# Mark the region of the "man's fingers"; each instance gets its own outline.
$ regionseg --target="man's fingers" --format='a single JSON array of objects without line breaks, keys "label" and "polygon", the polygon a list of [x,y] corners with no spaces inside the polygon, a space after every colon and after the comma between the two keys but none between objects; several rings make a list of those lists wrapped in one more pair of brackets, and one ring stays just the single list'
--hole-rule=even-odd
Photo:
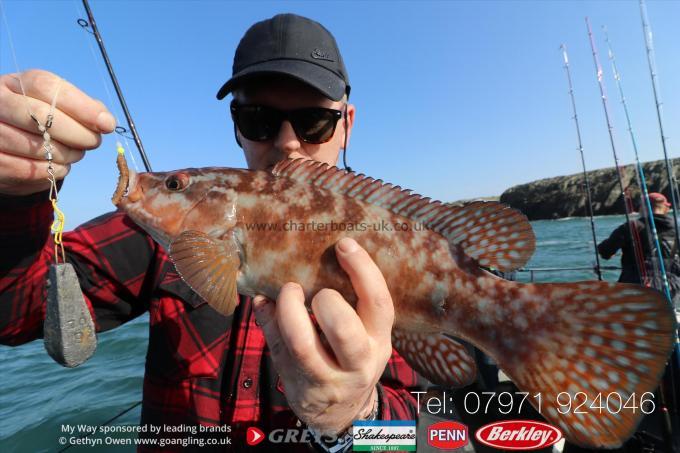
[{"label": "man's fingers", "polygon": [[336,245],[336,255],[340,264],[350,278],[358,299],[356,310],[369,334],[380,341],[389,341],[394,320],[394,309],[391,297],[383,275],[368,253],[351,238],[342,238]]},{"label": "man's fingers", "polygon": [[277,322],[274,303],[263,296],[258,295],[254,297],[252,302],[257,322],[263,331],[270,353],[271,358],[279,374],[286,375],[288,368],[287,364],[290,364],[290,356],[280,333]]},{"label": "man's fingers", "polygon": [[[42,136],[26,132],[4,123],[0,122],[0,152],[22,157],[39,160],[45,160],[45,155]],[[70,148],[61,143],[56,140],[51,140],[53,161],[59,164],[71,164],[77,162],[83,158],[85,151]]]},{"label": "man's fingers", "polygon": [[[44,160],[36,160],[23,158],[8,154],[0,151],[0,180],[3,184],[2,193],[9,194],[15,186],[18,190],[29,190],[24,193],[33,193],[36,191],[30,191],[28,185],[33,188],[42,187],[49,188],[49,183],[47,183],[47,162]],[[65,165],[53,163],[53,168],[56,179],[62,179],[70,172],[70,165]]]},{"label": "man's fingers", "polygon": [[[9,154],[0,151],[0,171],[2,171],[4,181],[14,180],[17,183],[24,181],[34,181],[47,180],[48,176],[47,169],[49,163],[45,160],[39,160],[27,159]],[[53,169],[56,179],[62,179],[70,172],[70,165],[65,165],[57,163],[53,163]]]},{"label": "man's fingers", "polygon": [[314,377],[321,378],[328,375],[331,370],[329,367],[333,365],[333,360],[323,346],[305,305],[305,297],[302,289],[298,284],[288,283],[282,287],[276,302],[276,313],[279,329],[284,342],[287,346],[290,355],[301,368]]},{"label": "man's fingers", "polygon": [[365,368],[365,363],[370,353],[369,338],[361,320],[355,311],[336,290],[324,289],[316,294],[312,301],[312,308],[320,327],[343,370],[360,370]]},{"label": "man's fingers", "polygon": [[[20,74],[27,96],[43,102],[49,106],[52,102],[57,89],[59,89],[57,100],[57,108],[77,122],[96,132],[109,133],[115,128],[115,119],[101,102],[90,97],[70,83],[49,72],[41,70],[30,70]],[[15,93],[21,95],[22,92],[17,74],[8,75],[7,86]]]},{"label": "man's fingers", "polygon": [[[99,132],[90,129],[59,110],[61,106],[57,104],[54,114],[52,126],[49,131],[51,137],[63,143],[67,146],[79,149],[92,149],[98,147],[101,142],[101,136]],[[0,111],[0,122],[4,123],[27,132],[41,136],[36,124],[29,115],[26,106],[26,101],[22,95],[10,92],[6,90],[0,90],[0,103],[4,106]],[[43,125],[50,110],[50,105],[43,101],[30,98],[28,100],[31,107],[31,111]]]}]

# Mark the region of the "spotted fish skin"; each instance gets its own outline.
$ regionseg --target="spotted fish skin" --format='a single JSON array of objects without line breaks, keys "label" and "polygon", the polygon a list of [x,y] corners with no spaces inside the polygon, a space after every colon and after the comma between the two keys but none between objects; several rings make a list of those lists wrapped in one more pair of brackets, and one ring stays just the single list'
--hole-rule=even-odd
[{"label": "spotted fish skin", "polygon": [[[408,330],[440,331],[442,310],[460,309],[451,291],[457,281],[469,281],[471,273],[483,278],[487,274],[458,250],[463,268],[452,258],[447,239],[429,230],[389,231],[380,229],[385,225],[403,224],[414,225],[413,221],[362,201],[290,179],[276,176],[264,171],[206,168],[154,174],[144,173],[136,176],[138,188],[145,195],[140,199],[133,193],[119,205],[168,250],[172,239],[184,231],[200,231],[216,239],[235,236],[244,257],[238,279],[239,293],[249,295],[262,294],[275,299],[283,283],[295,281],[303,287],[308,298],[323,288],[335,288],[352,304],[356,304],[356,297],[349,279],[336,261],[333,246],[341,237],[352,237],[367,250],[383,273],[390,288],[397,312],[396,327]],[[186,174],[192,185],[182,192],[169,192],[163,183],[170,175]],[[366,226],[366,231],[321,231],[310,226],[332,224]],[[291,222],[309,227],[290,232]]]},{"label": "spotted fish skin", "polygon": [[249,295],[262,294],[275,299],[282,285],[293,280],[301,285],[308,300],[322,288],[335,288],[352,305],[357,301],[349,279],[337,263],[333,246],[341,237],[352,237],[366,249],[383,273],[395,305],[394,345],[413,367],[433,381],[448,385],[461,385],[475,376],[474,361],[453,337],[462,338],[488,353],[523,391],[543,395],[541,412],[551,423],[558,425],[570,441],[589,447],[616,447],[633,433],[642,413],[560,413],[557,409],[557,394],[583,392],[593,401],[599,393],[616,391],[624,396],[654,391],[673,345],[675,322],[670,306],[658,292],[640,286],[591,281],[578,283],[524,284],[502,280],[483,270],[480,266],[509,271],[523,266],[533,254],[535,241],[530,225],[522,214],[495,202],[476,202],[462,206],[452,206],[424,198],[388,184],[311,161],[293,160],[279,163],[272,172],[217,168],[191,169],[170,172],[133,175],[129,194],[117,205],[167,249],[183,279],[220,313],[227,314],[235,308],[236,292]]}]

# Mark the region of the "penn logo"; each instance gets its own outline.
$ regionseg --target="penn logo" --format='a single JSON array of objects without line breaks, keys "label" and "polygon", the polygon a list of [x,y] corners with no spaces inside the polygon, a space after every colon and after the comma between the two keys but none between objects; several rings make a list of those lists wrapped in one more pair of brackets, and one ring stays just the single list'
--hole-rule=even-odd
[{"label": "penn logo", "polygon": [[475,435],[476,439],[481,443],[488,446],[501,449],[514,450],[534,450],[549,447],[561,440],[563,436],[560,430],[553,426],[540,422],[528,420],[511,420],[492,423],[484,426],[478,429]]},{"label": "penn logo", "polygon": [[428,428],[427,437],[428,445],[440,449],[452,450],[466,446],[469,442],[468,431],[468,427],[464,424],[453,421],[443,421],[432,424]]}]

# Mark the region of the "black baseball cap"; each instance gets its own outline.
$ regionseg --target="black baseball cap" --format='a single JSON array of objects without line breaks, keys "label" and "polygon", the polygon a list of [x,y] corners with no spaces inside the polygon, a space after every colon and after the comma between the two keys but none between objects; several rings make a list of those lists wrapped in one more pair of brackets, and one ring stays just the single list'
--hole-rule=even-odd
[{"label": "black baseball cap", "polygon": [[319,23],[307,18],[293,14],[279,14],[269,19],[256,23],[248,29],[237,47],[233,61],[232,76],[218,91],[217,98],[222,99],[231,92],[242,82],[250,78],[263,75],[282,75],[291,77],[309,85],[316,89],[331,100],[340,100],[344,94],[349,95],[350,87],[347,72],[337,44],[331,33]]}]

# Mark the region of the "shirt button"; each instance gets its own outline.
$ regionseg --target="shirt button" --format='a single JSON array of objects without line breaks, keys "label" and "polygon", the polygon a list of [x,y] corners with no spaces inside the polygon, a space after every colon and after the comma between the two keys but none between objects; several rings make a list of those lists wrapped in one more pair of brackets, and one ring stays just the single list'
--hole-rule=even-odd
[{"label": "shirt button", "polygon": [[247,389],[251,387],[253,383],[253,380],[250,378],[246,378],[243,382],[243,387]]}]

